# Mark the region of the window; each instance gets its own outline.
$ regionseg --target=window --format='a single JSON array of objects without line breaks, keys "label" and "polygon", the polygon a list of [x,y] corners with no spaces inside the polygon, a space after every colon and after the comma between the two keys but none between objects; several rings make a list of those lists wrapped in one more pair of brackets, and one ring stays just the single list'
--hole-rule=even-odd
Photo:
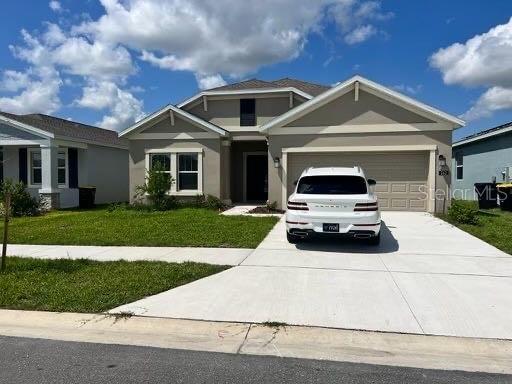
[{"label": "window", "polygon": [[58,169],[57,168],[58,176],[58,182],[59,186],[66,186],[67,184],[67,151],[63,150],[59,150],[58,153],[57,165]]},{"label": "window", "polygon": [[157,164],[159,163],[164,169],[165,174],[166,173],[171,173],[171,155],[162,153],[163,154],[152,154],[150,155],[151,163],[150,163],[152,168],[153,167]]},{"label": "window", "polygon": [[40,185],[42,182],[42,166],[41,153],[38,149],[37,151],[31,150],[29,152],[30,160],[29,165],[30,163],[30,185]]},{"label": "window", "polygon": [[337,195],[360,194],[367,194],[367,186],[364,178],[357,176],[305,176],[300,179],[297,189],[297,193],[302,194],[328,194]]},{"label": "window", "polygon": [[463,178],[463,155],[459,153],[455,155],[456,169],[456,179],[458,180],[462,180]]},{"label": "window", "polygon": [[162,150],[158,149],[148,150],[146,154],[146,169],[149,169],[157,163],[164,165],[164,172],[168,173],[173,179],[169,193],[172,195],[183,196],[193,196],[203,193],[202,172],[202,163],[203,161],[201,148],[172,148],[174,149]]},{"label": "window", "polygon": [[[40,186],[42,183],[42,164],[41,149],[30,148],[28,149],[29,163],[29,185],[34,186]],[[57,155],[57,182],[60,187],[66,187],[68,183],[67,149],[59,149]]]},{"label": "window", "polygon": [[184,153],[178,155],[179,160],[178,181],[178,190],[198,190],[198,153],[188,154]]},{"label": "window", "polygon": [[240,126],[255,126],[256,124],[255,103],[255,99],[240,99]]}]

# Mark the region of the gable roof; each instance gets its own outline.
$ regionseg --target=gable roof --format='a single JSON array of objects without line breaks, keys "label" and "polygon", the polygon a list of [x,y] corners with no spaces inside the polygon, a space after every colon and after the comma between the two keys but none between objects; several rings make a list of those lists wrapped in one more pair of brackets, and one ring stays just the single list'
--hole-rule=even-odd
[{"label": "gable roof", "polygon": [[267,81],[256,79],[252,79],[204,90],[178,104],[177,107],[181,108],[199,99],[204,96],[233,95],[253,94],[264,93],[293,92],[307,100],[311,99],[330,88],[322,85],[289,78],[284,78],[273,81]]},{"label": "gable roof", "polygon": [[290,78],[285,78],[273,81],[271,83],[282,87],[293,87],[303,91],[313,96],[317,96],[331,88],[330,86],[323,85],[304,81],[296,79]]},{"label": "gable roof", "polygon": [[282,126],[289,123],[322,106],[353,89],[357,83],[361,86],[363,90],[368,91],[397,104],[401,106],[412,110],[417,113],[434,117],[450,123],[455,127],[460,127],[465,125],[464,121],[460,119],[411,98],[358,75],[356,75],[332,88],[322,93],[316,97],[308,101],[269,121],[259,129],[263,132],[277,126]]},{"label": "gable roof", "polygon": [[5,112],[0,112],[0,116],[10,119],[36,129],[36,130],[45,132],[55,137],[77,141],[92,142],[101,145],[109,145],[127,147],[127,142],[119,138],[117,132],[88,125],[43,114],[34,114],[18,115]]},{"label": "gable roof", "polygon": [[145,117],[123,131],[119,133],[119,137],[124,137],[135,132],[142,128],[145,124],[163,114],[170,111],[181,117],[186,121],[190,122],[209,131],[219,134],[221,136],[225,136],[229,133],[220,127],[202,119],[191,114],[173,105],[170,104],[157,111],[152,114]]},{"label": "gable roof", "polygon": [[485,130],[476,133],[465,137],[458,141],[452,144],[453,147],[462,145],[481,140],[492,137],[512,131],[512,122],[510,122]]}]

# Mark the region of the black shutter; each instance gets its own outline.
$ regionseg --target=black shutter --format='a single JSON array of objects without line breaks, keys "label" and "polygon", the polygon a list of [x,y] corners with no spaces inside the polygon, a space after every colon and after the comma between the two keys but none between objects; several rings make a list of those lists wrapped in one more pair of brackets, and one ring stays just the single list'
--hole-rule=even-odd
[{"label": "black shutter", "polygon": [[25,184],[27,184],[28,179],[27,176],[27,170],[28,166],[27,161],[27,148],[19,148],[19,181]]},{"label": "black shutter", "polygon": [[76,148],[68,148],[68,158],[69,166],[68,164],[69,174],[69,188],[74,188],[74,189],[78,188],[78,152]]}]

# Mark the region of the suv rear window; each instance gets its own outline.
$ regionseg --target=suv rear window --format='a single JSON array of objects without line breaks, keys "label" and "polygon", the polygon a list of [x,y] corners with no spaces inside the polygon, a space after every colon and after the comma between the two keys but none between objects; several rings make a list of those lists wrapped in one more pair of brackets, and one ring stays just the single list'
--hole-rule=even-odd
[{"label": "suv rear window", "polygon": [[367,189],[366,182],[364,178],[357,176],[305,176],[300,179],[297,188],[297,193],[302,194],[330,194],[335,195],[358,194],[367,194]]}]

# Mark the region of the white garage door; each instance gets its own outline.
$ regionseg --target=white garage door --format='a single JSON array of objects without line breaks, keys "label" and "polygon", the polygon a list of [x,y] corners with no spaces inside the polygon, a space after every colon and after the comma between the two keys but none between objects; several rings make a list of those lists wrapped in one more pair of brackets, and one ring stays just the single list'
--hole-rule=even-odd
[{"label": "white garage door", "polygon": [[357,165],[362,167],[367,177],[377,180],[376,190],[379,200],[379,206],[384,210],[396,210],[427,211],[428,152],[395,152],[373,153],[356,152],[350,153],[344,152],[342,153],[288,153],[288,164],[287,191],[290,195],[294,189],[294,181],[298,179],[303,170],[309,167],[328,167],[332,166],[345,167],[352,167]]}]

